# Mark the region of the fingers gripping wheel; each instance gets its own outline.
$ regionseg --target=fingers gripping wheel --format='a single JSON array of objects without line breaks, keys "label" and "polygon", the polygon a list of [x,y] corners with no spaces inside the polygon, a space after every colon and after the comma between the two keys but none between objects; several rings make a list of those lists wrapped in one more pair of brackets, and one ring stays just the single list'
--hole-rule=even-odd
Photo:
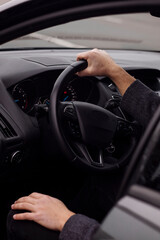
[{"label": "fingers gripping wheel", "polygon": [[[119,127],[119,122],[123,122],[124,120],[119,118],[107,110],[95,105],[83,102],[62,102],[60,101],[63,90],[66,84],[73,79],[75,73],[85,69],[88,65],[86,61],[78,61],[66,68],[60,75],[56,81],[50,97],[50,117],[52,130],[58,141],[63,153],[71,162],[79,167],[84,167],[101,171],[107,171],[112,169],[119,168],[126,160],[129,156],[133,150],[135,146],[135,141],[134,137],[131,137],[131,142],[130,146],[125,154],[124,154],[117,159],[111,155],[114,150],[114,146],[112,145],[112,141],[116,134],[117,130]],[[106,156],[105,154],[106,148],[110,154]],[[110,161],[105,161],[108,159]]]}]

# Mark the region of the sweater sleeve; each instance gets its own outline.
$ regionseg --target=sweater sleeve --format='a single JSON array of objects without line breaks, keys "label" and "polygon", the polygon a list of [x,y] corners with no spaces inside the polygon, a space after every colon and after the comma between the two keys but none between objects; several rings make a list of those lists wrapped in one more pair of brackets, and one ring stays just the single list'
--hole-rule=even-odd
[{"label": "sweater sleeve", "polygon": [[138,80],[137,80],[131,84],[131,85],[126,91],[122,99],[121,106],[122,110],[126,111],[129,114],[136,120],[144,127],[146,127],[160,103],[160,97],[153,91]]},{"label": "sweater sleeve", "polygon": [[94,233],[95,233],[99,226],[99,223],[93,219],[92,219],[80,214],[76,214],[69,218],[69,219],[64,226],[60,235],[59,239],[62,240],[82,240],[91,240],[92,237]]}]

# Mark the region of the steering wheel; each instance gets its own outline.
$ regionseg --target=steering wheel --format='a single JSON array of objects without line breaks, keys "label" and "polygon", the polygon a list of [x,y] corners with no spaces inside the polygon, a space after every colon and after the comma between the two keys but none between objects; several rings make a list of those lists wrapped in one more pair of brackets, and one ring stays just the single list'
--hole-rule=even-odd
[{"label": "steering wheel", "polygon": [[[67,83],[71,81],[76,73],[86,68],[88,65],[87,61],[82,60],[74,63],[67,67],[60,75],[56,81],[53,88],[50,99],[50,105],[49,112],[52,131],[58,141],[63,154],[76,166],[101,171],[107,171],[116,169],[125,164],[135,147],[136,143],[135,124],[117,116],[102,107],[90,103],[75,101],[61,101],[62,92]],[[112,153],[116,150],[112,143],[114,138],[120,138],[121,133],[130,135],[127,149],[118,158]]]}]

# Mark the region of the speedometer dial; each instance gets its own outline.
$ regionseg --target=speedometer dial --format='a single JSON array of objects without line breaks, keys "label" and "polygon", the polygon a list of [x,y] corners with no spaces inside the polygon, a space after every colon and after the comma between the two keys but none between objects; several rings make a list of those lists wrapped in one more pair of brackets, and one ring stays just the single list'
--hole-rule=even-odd
[{"label": "speedometer dial", "polygon": [[12,93],[13,98],[15,102],[16,103],[18,104],[20,108],[24,111],[27,111],[28,106],[28,102],[27,95],[23,89],[17,85],[16,85],[13,90]]},{"label": "speedometer dial", "polygon": [[77,94],[74,88],[70,85],[68,86],[67,86],[62,95],[62,96],[61,100],[64,101],[76,101],[77,99]]}]

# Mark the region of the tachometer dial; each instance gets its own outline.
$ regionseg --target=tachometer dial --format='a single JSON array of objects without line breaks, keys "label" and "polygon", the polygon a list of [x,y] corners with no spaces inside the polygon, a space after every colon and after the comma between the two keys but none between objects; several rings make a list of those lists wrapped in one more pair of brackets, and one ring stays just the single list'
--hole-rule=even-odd
[{"label": "tachometer dial", "polygon": [[62,95],[62,96],[61,100],[64,101],[76,101],[77,99],[77,94],[74,88],[70,85],[68,86],[67,86]]},{"label": "tachometer dial", "polygon": [[28,105],[28,100],[27,95],[23,89],[17,85],[16,85],[13,90],[12,93],[12,94],[15,104],[16,102],[23,111],[27,111]]}]

